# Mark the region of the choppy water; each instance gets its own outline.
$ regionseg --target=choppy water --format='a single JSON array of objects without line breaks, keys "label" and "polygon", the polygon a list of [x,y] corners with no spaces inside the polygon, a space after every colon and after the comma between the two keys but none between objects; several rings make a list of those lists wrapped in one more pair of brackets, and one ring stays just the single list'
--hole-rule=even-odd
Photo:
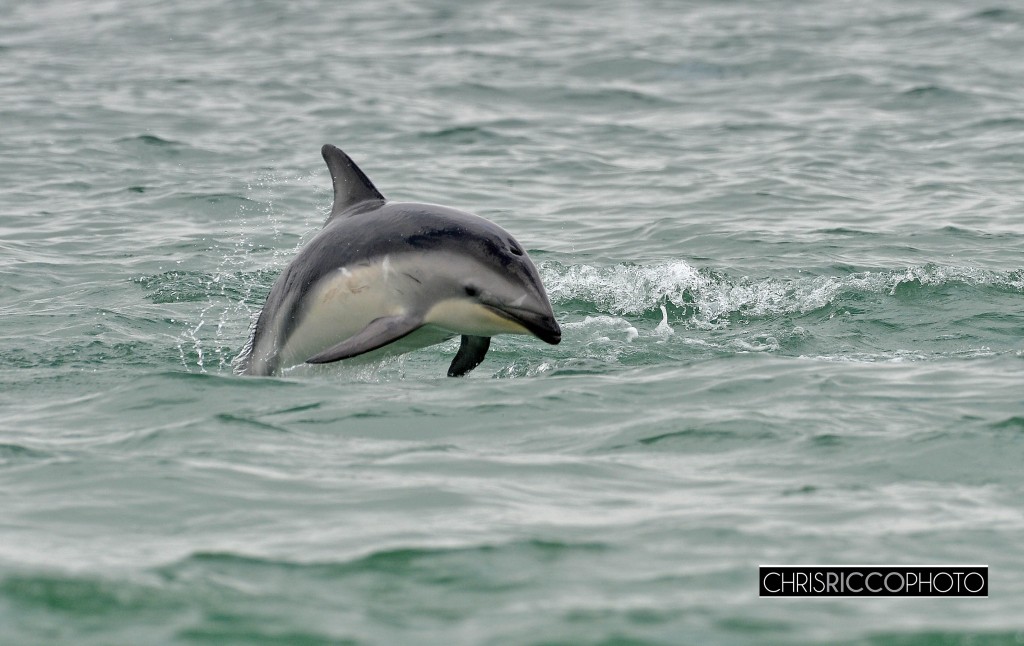
[{"label": "choppy water", "polygon": [[[1019,643],[1024,637],[1024,59],[1024,12],[1017,3],[915,2],[454,2],[72,2],[6,0],[0,14],[0,644],[377,643]],[[229,369],[276,275],[322,222],[330,201],[329,178],[317,151],[327,141],[349,151],[388,197],[442,203],[477,212],[513,232],[538,263],[565,333],[561,346],[499,336],[484,364],[465,380],[443,378],[454,343],[379,365],[302,370],[280,379],[238,378]],[[992,568],[989,599],[760,601],[755,580],[758,563],[986,563]]]}]

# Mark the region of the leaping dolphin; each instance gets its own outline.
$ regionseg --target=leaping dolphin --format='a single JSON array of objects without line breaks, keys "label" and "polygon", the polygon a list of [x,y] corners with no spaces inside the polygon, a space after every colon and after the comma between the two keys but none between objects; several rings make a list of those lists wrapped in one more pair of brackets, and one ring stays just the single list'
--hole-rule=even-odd
[{"label": "leaping dolphin", "polygon": [[323,228],[298,254],[273,285],[248,342],[234,362],[239,374],[272,375],[302,363],[329,363],[376,351],[376,355],[399,354],[461,336],[461,345],[448,370],[448,376],[463,376],[483,361],[493,334],[531,334],[550,344],[559,344],[562,335],[536,268],[520,244],[502,228],[478,216],[444,206],[387,201],[350,157],[329,143],[321,151],[333,181],[334,203]]}]

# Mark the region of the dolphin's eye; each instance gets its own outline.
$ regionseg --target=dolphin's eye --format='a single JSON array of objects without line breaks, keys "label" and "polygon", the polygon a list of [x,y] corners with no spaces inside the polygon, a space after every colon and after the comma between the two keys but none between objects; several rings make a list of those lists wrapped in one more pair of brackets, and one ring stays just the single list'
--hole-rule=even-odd
[{"label": "dolphin's eye", "polygon": [[518,246],[515,242],[510,242],[509,247],[510,252],[514,255],[518,256],[522,256],[523,252],[522,248]]},{"label": "dolphin's eye", "polygon": [[467,296],[472,297],[477,297],[480,293],[478,288],[472,285],[466,285],[464,289]]}]

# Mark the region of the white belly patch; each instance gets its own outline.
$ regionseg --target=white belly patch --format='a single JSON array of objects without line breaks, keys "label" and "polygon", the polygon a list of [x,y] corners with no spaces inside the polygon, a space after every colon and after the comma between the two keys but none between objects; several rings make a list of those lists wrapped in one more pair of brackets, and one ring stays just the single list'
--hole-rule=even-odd
[{"label": "white belly patch", "polygon": [[300,364],[310,357],[335,344],[356,334],[377,318],[405,313],[401,297],[389,284],[388,277],[381,264],[371,264],[352,268],[342,267],[321,280],[312,293],[307,296],[301,322],[280,352],[281,366]]}]

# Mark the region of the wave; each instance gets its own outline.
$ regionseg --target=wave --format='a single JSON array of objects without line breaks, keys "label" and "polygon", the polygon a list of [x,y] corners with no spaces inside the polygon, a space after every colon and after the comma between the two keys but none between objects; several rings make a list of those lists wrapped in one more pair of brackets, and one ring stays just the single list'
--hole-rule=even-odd
[{"label": "wave", "polygon": [[394,546],[371,550],[347,559],[326,561],[285,559],[253,555],[230,551],[216,552],[194,552],[179,560],[159,568],[158,572],[168,579],[180,578],[182,573],[195,570],[246,569],[316,570],[325,574],[342,575],[363,572],[377,572],[394,575],[403,570],[421,570],[433,564],[442,566],[456,560],[474,560],[482,557],[499,558],[517,557],[524,554],[540,556],[550,560],[580,552],[593,553],[608,550],[608,544],[595,541],[577,542],[537,539],[523,539],[492,543],[488,542],[459,545]]},{"label": "wave", "polygon": [[735,314],[755,318],[808,313],[836,303],[844,295],[867,294],[886,294],[894,297],[903,286],[943,286],[956,285],[993,288],[1019,293],[1024,291],[1024,270],[1000,272],[966,266],[940,266],[931,264],[889,270],[856,272],[841,276],[734,278],[713,270],[697,268],[680,259],[651,265],[618,264],[614,266],[566,265],[551,261],[540,264],[542,278],[552,300],[557,305],[569,305],[574,302],[588,303],[599,312],[621,315],[643,315],[657,313],[662,305],[669,304],[689,312],[694,323],[711,325]]}]

